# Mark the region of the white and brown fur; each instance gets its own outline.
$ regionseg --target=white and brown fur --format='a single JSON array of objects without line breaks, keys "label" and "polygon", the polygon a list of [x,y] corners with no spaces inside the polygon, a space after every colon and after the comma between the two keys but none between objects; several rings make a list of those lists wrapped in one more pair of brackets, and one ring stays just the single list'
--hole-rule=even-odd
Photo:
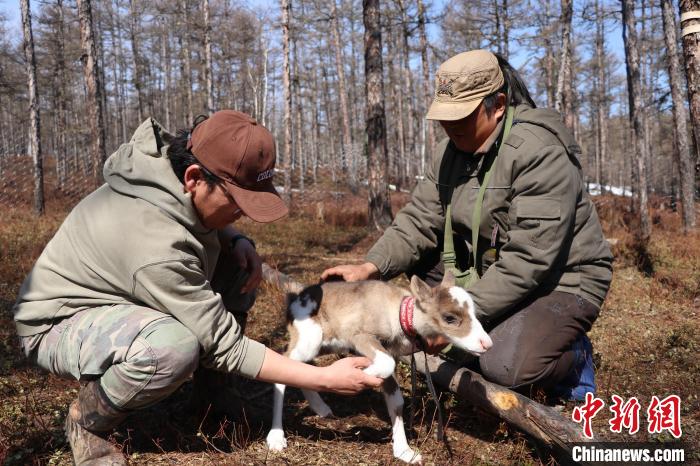
[{"label": "white and brown fur", "polygon": [[[286,355],[291,359],[308,362],[321,353],[341,353],[353,351],[372,360],[372,364],[363,371],[369,374],[384,378],[383,391],[392,424],[392,444],[394,457],[408,463],[421,463],[421,455],[411,449],[406,439],[402,414],[404,401],[394,374],[396,357],[414,352],[413,342],[404,334],[399,321],[400,303],[405,296],[413,295],[415,299],[413,326],[417,334],[423,338],[445,335],[453,345],[475,354],[481,354],[491,346],[491,340],[475,317],[473,300],[464,289],[453,286],[453,277],[448,273],[441,286],[432,289],[416,276],[411,279],[410,291],[389,283],[378,281],[346,282],[329,282],[308,287],[298,294],[290,294],[288,301],[287,312],[290,341]],[[282,450],[287,446],[282,424],[283,401],[285,385],[275,384],[274,407],[272,427],[266,438],[270,450]],[[302,390],[312,410],[321,417],[332,416],[332,411],[316,391]]]}]

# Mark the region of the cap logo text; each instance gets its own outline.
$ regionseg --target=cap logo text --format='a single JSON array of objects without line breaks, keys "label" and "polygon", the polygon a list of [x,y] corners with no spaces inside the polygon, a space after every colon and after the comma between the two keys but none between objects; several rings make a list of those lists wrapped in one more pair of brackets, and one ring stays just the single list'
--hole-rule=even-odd
[{"label": "cap logo text", "polygon": [[268,169],[258,174],[256,182],[259,182],[269,178],[273,177],[274,171],[274,169]]}]

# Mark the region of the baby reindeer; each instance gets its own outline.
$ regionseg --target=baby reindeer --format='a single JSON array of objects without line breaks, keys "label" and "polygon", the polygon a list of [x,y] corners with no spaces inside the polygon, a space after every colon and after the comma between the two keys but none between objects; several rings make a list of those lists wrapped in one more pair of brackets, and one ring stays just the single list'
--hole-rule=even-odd
[{"label": "baby reindeer", "polygon": [[[368,374],[384,378],[383,393],[392,424],[392,444],[394,457],[411,464],[421,463],[421,456],[409,447],[405,433],[402,413],[404,401],[394,373],[395,357],[413,353],[417,340],[445,336],[453,344],[473,354],[481,354],[492,346],[492,341],[475,317],[473,301],[467,291],[454,285],[454,278],[448,272],[441,285],[433,289],[415,275],[411,280],[410,292],[390,283],[378,281],[346,282],[329,282],[308,287],[298,294],[290,294],[288,298],[287,315],[290,341],[286,354],[291,359],[308,362],[321,353],[338,353],[353,351],[370,359],[373,363],[363,370]],[[275,384],[272,428],[266,437],[270,450],[282,450],[287,446],[282,424],[283,400],[286,385]],[[332,411],[316,391],[302,390],[312,410],[321,417],[332,416]]]}]

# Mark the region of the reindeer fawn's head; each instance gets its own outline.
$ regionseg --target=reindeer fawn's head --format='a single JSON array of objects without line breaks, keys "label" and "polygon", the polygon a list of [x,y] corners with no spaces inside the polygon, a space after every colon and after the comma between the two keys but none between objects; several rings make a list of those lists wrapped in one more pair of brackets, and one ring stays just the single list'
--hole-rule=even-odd
[{"label": "reindeer fawn's head", "polygon": [[492,341],[475,316],[475,307],[472,299],[468,292],[462,288],[454,285],[454,277],[450,272],[446,272],[442,282],[437,288],[432,288],[415,275],[411,278],[410,289],[416,300],[416,313],[414,320],[417,332],[424,337],[433,337],[439,335],[444,335],[455,345],[464,350],[476,355],[482,354],[492,346]]}]

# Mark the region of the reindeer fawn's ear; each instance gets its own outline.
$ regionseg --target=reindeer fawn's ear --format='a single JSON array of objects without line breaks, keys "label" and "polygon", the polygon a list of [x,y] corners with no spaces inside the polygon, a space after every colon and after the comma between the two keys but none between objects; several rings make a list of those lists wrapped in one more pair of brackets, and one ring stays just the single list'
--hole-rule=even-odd
[{"label": "reindeer fawn's ear", "polygon": [[410,285],[410,289],[413,295],[420,301],[428,300],[433,295],[432,290],[429,285],[428,285],[416,275],[413,275],[411,279]]},{"label": "reindeer fawn's ear", "polygon": [[444,274],[443,279],[440,285],[441,288],[449,288],[455,286],[455,279],[454,274],[450,271],[448,270],[444,272]]}]

